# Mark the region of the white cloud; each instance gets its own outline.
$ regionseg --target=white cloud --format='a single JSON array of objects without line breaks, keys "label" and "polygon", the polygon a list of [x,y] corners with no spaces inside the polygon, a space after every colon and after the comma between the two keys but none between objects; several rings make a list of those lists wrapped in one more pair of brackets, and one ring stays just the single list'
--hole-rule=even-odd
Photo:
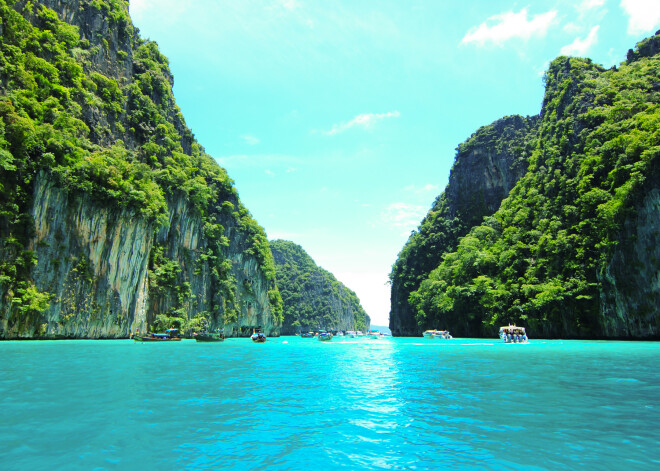
[{"label": "white cloud", "polygon": [[387,118],[397,118],[401,115],[399,111],[390,111],[392,112],[380,113],[375,113],[361,114],[349,121],[344,123],[334,124],[329,131],[323,131],[323,134],[331,136],[344,132],[354,127],[360,127],[365,129],[369,129],[377,122]]},{"label": "white cloud", "polygon": [[440,190],[440,186],[436,184],[429,184],[431,183],[422,186],[414,185],[409,185],[404,188],[404,191],[416,194],[423,194],[431,192],[435,194]]},{"label": "white cloud", "polygon": [[572,22],[568,22],[570,23],[565,24],[563,28],[564,32],[565,32],[570,35],[576,35],[584,31],[585,28],[584,25]]},{"label": "white cloud", "polygon": [[426,206],[409,204],[400,202],[389,204],[382,212],[381,215],[381,220],[385,223],[395,227],[404,229],[405,232],[415,229],[427,213],[428,209]]},{"label": "white cloud", "polygon": [[621,0],[620,6],[629,16],[627,32],[632,35],[651,32],[657,27],[660,22],[660,2],[657,0]]},{"label": "white cloud", "polygon": [[579,11],[583,12],[596,8],[601,7],[605,4],[605,0],[584,0],[576,7]]},{"label": "white cloud", "polygon": [[600,26],[594,26],[590,31],[586,38],[582,39],[577,37],[572,43],[561,48],[560,55],[573,56],[585,56],[591,47],[596,44],[597,40],[597,34]]},{"label": "white cloud", "polygon": [[477,27],[471,28],[460,43],[476,43],[480,45],[490,42],[500,44],[512,39],[518,38],[527,40],[533,36],[543,37],[556,18],[557,12],[553,10],[541,14],[535,15],[528,19],[527,9],[522,9],[518,14],[512,11],[492,16],[488,20]]},{"label": "white cloud", "polygon": [[291,11],[296,9],[300,7],[300,4],[295,0],[280,0],[279,3],[284,9]]},{"label": "white cloud", "polygon": [[252,135],[241,135],[240,138],[241,139],[247,144],[251,146],[252,146],[256,145],[260,143],[260,139]]}]

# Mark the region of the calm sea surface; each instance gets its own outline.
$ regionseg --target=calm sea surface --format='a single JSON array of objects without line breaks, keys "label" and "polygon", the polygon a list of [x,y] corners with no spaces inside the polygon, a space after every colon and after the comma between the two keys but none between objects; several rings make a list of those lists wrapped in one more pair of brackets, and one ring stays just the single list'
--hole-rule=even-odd
[{"label": "calm sea surface", "polygon": [[494,340],[357,339],[324,341],[285,337],[254,345],[249,339],[229,339],[222,343],[199,344],[191,340],[165,344],[137,344],[131,341],[44,341],[0,342],[0,468],[7,470],[65,469],[233,469],[294,470],[357,469],[629,470],[660,469],[660,343],[532,340],[526,345],[507,345]]}]

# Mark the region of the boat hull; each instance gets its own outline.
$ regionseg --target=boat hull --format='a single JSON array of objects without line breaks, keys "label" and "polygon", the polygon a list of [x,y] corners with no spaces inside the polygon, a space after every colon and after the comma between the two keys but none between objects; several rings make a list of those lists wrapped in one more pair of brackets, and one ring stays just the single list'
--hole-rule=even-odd
[{"label": "boat hull", "polygon": [[226,339],[222,336],[217,334],[194,334],[194,337],[197,342],[222,342]]},{"label": "boat hull", "polygon": [[135,336],[134,335],[133,340],[137,342],[163,342],[180,341],[183,339],[179,338],[164,338],[160,337],[140,336]]}]

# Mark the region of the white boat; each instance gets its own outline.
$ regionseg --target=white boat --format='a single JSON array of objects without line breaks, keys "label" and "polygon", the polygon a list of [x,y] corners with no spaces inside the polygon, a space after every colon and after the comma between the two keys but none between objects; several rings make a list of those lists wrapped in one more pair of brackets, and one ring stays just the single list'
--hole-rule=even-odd
[{"label": "white boat", "polygon": [[448,340],[453,338],[449,332],[450,331],[442,330],[437,330],[433,329],[435,330],[428,330],[423,333],[423,337],[425,338],[440,339]]},{"label": "white boat", "polygon": [[528,343],[528,338],[524,327],[520,327],[513,325],[508,325],[500,328],[499,335],[502,340],[506,343]]},{"label": "white boat", "polygon": [[354,331],[346,331],[346,337],[351,338],[356,338],[357,336],[356,332]]},{"label": "white boat", "polygon": [[366,338],[375,339],[379,339],[381,336],[380,332],[377,330],[369,330],[366,335],[368,337]]}]

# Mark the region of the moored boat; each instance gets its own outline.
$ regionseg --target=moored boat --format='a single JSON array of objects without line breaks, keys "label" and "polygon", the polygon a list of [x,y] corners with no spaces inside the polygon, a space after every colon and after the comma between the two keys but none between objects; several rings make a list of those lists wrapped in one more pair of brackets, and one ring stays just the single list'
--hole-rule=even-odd
[{"label": "moored boat", "polygon": [[318,334],[318,340],[321,341],[328,341],[332,340],[333,336],[332,334],[324,330],[320,330]]},{"label": "moored boat", "polygon": [[261,343],[266,342],[267,339],[265,335],[261,329],[257,330],[253,330],[253,333],[250,338],[253,342],[257,343]]},{"label": "moored boat", "polygon": [[380,331],[376,330],[369,330],[366,335],[368,337],[366,338],[375,339],[379,339],[381,336]]},{"label": "moored boat", "polygon": [[140,335],[138,332],[132,336],[133,340],[139,342],[155,342],[176,341],[180,341],[182,340],[178,329],[167,329],[165,333],[148,333],[145,335]]},{"label": "moored boat", "polygon": [[313,338],[315,336],[314,332],[308,332],[306,333],[301,333],[300,336],[302,338]]},{"label": "moored boat", "polygon": [[198,332],[193,333],[193,338],[198,342],[221,342],[225,340],[225,336],[224,333],[220,332],[211,333],[207,332]]},{"label": "moored boat", "polygon": [[499,335],[502,340],[506,343],[528,343],[528,338],[524,327],[520,327],[513,325],[508,325],[500,328]]},{"label": "moored boat", "polygon": [[438,330],[434,329],[432,330],[428,330],[423,333],[423,337],[425,338],[438,339],[442,339],[446,340],[451,339],[453,338],[449,332],[450,331],[442,330]]}]

